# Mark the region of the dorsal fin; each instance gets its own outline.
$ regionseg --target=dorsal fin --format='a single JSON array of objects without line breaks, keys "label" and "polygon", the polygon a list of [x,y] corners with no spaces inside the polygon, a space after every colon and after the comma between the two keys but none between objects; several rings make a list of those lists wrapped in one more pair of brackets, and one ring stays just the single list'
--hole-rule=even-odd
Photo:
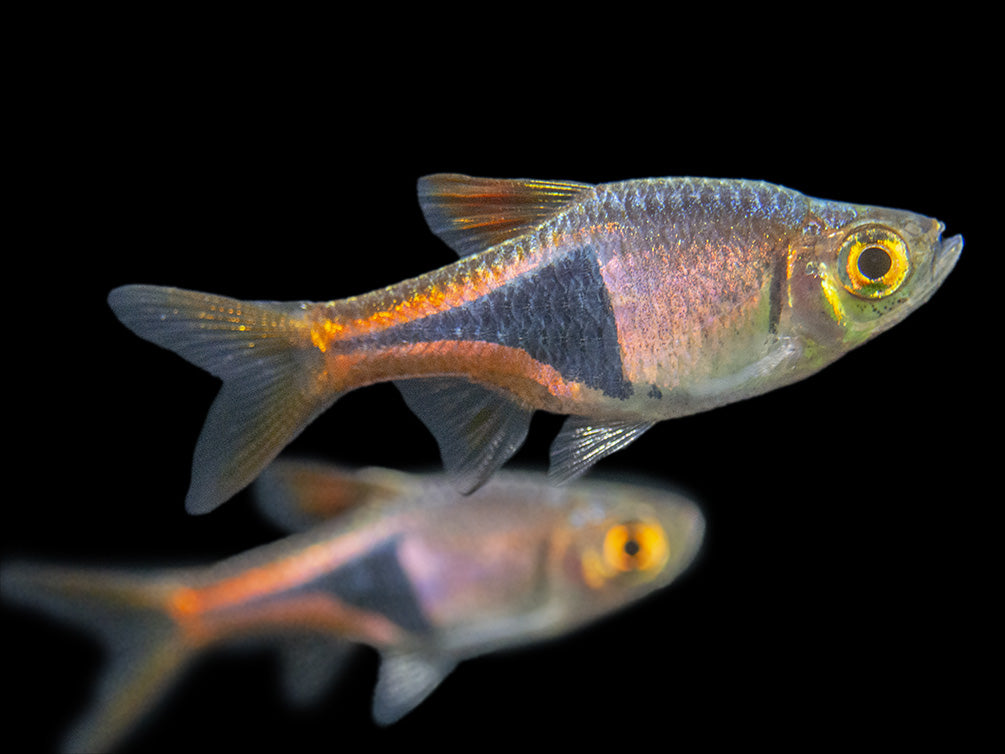
[{"label": "dorsal fin", "polygon": [[402,495],[411,482],[407,474],[379,468],[354,470],[303,460],[280,459],[269,466],[256,481],[253,488],[255,500],[260,510],[275,524],[289,531],[303,531],[347,511],[389,500]]},{"label": "dorsal fin", "polygon": [[571,203],[594,190],[593,185],[573,182],[520,179],[502,179],[480,178],[456,174],[434,174],[418,179],[418,197],[426,221],[432,231],[461,257],[476,253],[526,232]]}]

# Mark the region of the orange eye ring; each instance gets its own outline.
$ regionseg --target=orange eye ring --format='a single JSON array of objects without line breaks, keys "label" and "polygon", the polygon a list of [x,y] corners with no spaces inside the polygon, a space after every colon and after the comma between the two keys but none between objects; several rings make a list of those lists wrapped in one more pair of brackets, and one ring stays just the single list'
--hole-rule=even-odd
[{"label": "orange eye ring", "polygon": [[603,545],[603,557],[608,566],[622,572],[648,571],[659,568],[666,562],[669,552],[668,544],[662,527],[655,523],[638,521],[614,525],[605,534]]},{"label": "orange eye ring", "polygon": [[869,226],[855,231],[846,238],[839,251],[839,270],[843,285],[851,294],[865,298],[877,299],[892,294],[900,287],[910,272],[909,248],[900,236],[887,228],[880,226]]}]

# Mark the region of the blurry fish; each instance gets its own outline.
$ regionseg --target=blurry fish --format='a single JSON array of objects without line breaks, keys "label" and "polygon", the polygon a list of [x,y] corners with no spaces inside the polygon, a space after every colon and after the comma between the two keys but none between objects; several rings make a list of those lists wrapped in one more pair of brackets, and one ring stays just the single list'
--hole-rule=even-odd
[{"label": "blurry fish", "polygon": [[125,286],[110,292],[109,303],[120,320],[138,335],[175,352],[224,380],[197,444],[186,508],[193,513],[210,511],[247,485],[300,431],[344,393],[365,385],[392,380],[435,437],[446,468],[463,492],[477,488],[523,444],[533,410],[570,414],[551,448],[551,475],[557,482],[572,478],[606,455],[628,445],[657,421],[706,410],[768,391],[806,377],[907,316],[930,297],[954,267],[963,246],[960,235],[942,241],[942,222],[909,212],[813,199],[786,188],[761,182],[691,178],[635,180],[605,185],[433,175],[419,180],[419,199],[429,227],[463,258],[440,270],[357,297],[323,303],[244,302],[208,294],[151,286]]},{"label": "blurry fish", "polygon": [[461,497],[444,478],[415,477],[378,468],[351,472],[306,463],[276,462],[255,485],[262,506],[287,527],[314,527],[209,567],[143,573],[20,563],[3,566],[0,577],[3,595],[97,630],[114,653],[92,710],[67,741],[71,750],[105,750],[126,735],[195,655],[211,647],[255,636],[279,641],[288,654],[288,691],[299,701],[318,696],[337,669],[349,642],[375,646],[382,658],[373,704],[375,721],[389,725],[420,703],[461,660],[494,650],[558,636],[621,607],[669,583],[694,559],[703,535],[704,519],[695,504],[677,495],[641,486],[596,482],[554,487],[537,476],[502,473],[468,498]]}]

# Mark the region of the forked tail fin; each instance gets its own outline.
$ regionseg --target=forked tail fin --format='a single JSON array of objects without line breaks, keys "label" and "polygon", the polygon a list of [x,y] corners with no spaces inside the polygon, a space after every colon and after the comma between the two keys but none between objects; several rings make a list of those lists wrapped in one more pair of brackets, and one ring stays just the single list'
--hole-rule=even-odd
[{"label": "forked tail fin", "polygon": [[167,601],[176,588],[163,580],[111,571],[79,569],[49,565],[18,563],[4,565],[0,573],[0,590],[4,599],[34,607],[54,617],[85,627],[98,635],[110,652],[105,672],[96,690],[92,707],[64,742],[66,751],[105,751],[119,742],[166,691],[198,647],[187,641],[167,610]]},{"label": "forked tail fin", "polygon": [[269,462],[312,421],[335,401],[339,394],[325,390],[320,378],[325,368],[321,353],[311,345],[303,304],[284,302],[245,302],[204,293],[155,286],[129,285],[112,290],[107,301],[120,321],[137,335],[172,351],[225,381],[210,409],[196,447],[186,507],[190,513],[208,513],[248,485]]}]

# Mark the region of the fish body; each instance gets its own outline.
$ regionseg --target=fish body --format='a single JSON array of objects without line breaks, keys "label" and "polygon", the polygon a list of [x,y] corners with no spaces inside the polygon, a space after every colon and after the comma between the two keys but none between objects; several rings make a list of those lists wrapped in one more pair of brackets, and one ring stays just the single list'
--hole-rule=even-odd
[{"label": "fish body", "polygon": [[419,478],[378,468],[349,473],[326,465],[279,462],[266,471],[256,488],[259,498],[281,523],[300,530],[286,538],[208,567],[138,573],[22,563],[3,566],[2,594],[97,628],[115,651],[95,708],[68,742],[72,750],[104,750],[125,735],[190,660],[205,649],[252,636],[285,642],[290,662],[286,681],[294,698],[314,697],[340,665],[347,642],[375,646],[382,658],[372,712],[379,723],[392,723],[424,699],[459,661],[497,649],[561,635],[670,583],[694,559],[705,527],[698,507],[678,495],[635,485],[595,482],[556,487],[530,475],[502,474],[466,499],[443,478]]},{"label": "fish body", "polygon": [[962,249],[962,237],[943,239],[940,221],[905,211],[818,200],[766,182],[693,178],[635,180],[603,185],[436,175],[419,180],[419,200],[430,228],[461,256],[459,261],[428,274],[360,296],[324,303],[243,302],[211,295],[151,286],[128,286],[114,290],[108,299],[120,320],[143,337],[175,351],[225,380],[198,443],[187,507],[192,512],[210,511],[248,483],[298,432],[340,396],[363,385],[392,380],[437,439],[446,468],[464,492],[477,488],[522,444],[535,409],[570,415],[551,448],[551,474],[558,481],[572,478],[662,420],[704,411],[800,380],[903,319],[931,296],[951,270]]}]

